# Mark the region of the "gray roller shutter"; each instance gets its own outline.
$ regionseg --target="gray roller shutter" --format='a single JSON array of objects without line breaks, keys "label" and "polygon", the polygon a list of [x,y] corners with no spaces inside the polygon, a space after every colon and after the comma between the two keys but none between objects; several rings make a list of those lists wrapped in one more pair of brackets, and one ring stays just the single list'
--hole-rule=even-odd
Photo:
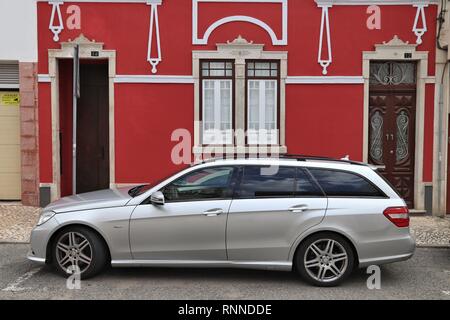
[{"label": "gray roller shutter", "polygon": [[1,62],[0,60],[0,89],[19,88],[19,67],[18,62]]}]

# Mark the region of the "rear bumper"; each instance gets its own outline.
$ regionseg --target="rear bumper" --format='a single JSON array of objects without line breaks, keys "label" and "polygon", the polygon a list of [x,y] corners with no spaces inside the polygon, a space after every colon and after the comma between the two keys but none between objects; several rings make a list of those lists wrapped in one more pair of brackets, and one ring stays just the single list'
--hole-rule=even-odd
[{"label": "rear bumper", "polygon": [[408,234],[408,235],[393,239],[375,242],[371,242],[360,246],[359,267],[366,267],[370,265],[378,265],[407,260],[413,256],[416,247],[414,238]]}]

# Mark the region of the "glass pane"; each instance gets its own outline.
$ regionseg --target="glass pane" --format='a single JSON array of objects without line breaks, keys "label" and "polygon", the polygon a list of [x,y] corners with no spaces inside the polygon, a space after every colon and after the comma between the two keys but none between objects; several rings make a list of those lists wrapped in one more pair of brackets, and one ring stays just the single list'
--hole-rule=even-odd
[{"label": "glass pane", "polygon": [[298,168],[297,171],[297,175],[295,191],[294,195],[297,196],[323,196],[323,194],[319,187],[303,169]]},{"label": "glass pane", "polygon": [[397,136],[396,159],[397,161],[401,161],[407,158],[409,152],[408,148],[409,146],[408,141],[410,140],[408,139],[409,131],[408,133],[409,119],[408,114],[403,110],[398,114],[396,122],[397,126]]},{"label": "glass pane", "polygon": [[410,62],[406,63],[402,62],[375,62],[370,64],[370,84],[381,85],[389,85],[410,84],[414,84],[416,80],[415,79],[415,64]]},{"label": "glass pane", "polygon": [[256,62],[255,64],[255,68],[258,69],[270,69],[270,63],[266,62]]},{"label": "glass pane", "polygon": [[372,184],[362,177],[352,173],[342,171],[322,169],[308,169],[318,182],[328,197],[331,196],[362,197],[379,197],[384,196]]},{"label": "glass pane", "polygon": [[213,69],[225,69],[225,63],[223,62],[210,62],[210,68]]},{"label": "glass pane", "polygon": [[295,172],[295,167],[279,167],[278,170],[273,170],[269,167],[253,166],[245,166],[239,192],[238,194],[239,198],[269,198],[292,197],[294,192]]},{"label": "glass pane", "polygon": [[260,84],[259,81],[249,81],[249,94],[248,92],[249,100],[249,116],[248,114],[249,119],[248,128],[254,130],[258,130],[259,128],[259,89]]},{"label": "glass pane", "polygon": [[262,70],[256,69],[255,72],[255,76],[258,77],[269,77],[270,75],[270,70]]},{"label": "glass pane", "polygon": [[197,170],[182,177],[161,189],[167,201],[192,201],[206,199],[221,199],[230,197],[229,186],[233,170],[233,167],[212,167],[214,168],[209,168]]},{"label": "glass pane", "polygon": [[221,115],[220,120],[220,130],[227,130],[231,129],[230,113],[231,111],[231,82],[229,81],[221,81],[220,85],[221,87],[221,91],[220,95],[221,99],[220,114]]},{"label": "glass pane", "polygon": [[220,77],[225,76],[225,70],[221,69],[223,70],[217,69],[219,70],[214,69],[210,69],[210,76]]},{"label": "glass pane", "polygon": [[276,114],[276,98],[275,85],[275,81],[265,81],[265,122],[264,126],[266,130],[271,130],[275,129],[276,123],[275,124]]},{"label": "glass pane", "polygon": [[370,124],[371,128],[370,133],[370,155],[372,159],[378,162],[383,163],[383,118],[380,111],[376,111],[372,116],[370,120]]},{"label": "glass pane", "polygon": [[202,76],[209,76],[209,70],[202,70]]},{"label": "glass pane", "polygon": [[278,75],[278,74],[277,70],[271,70],[270,75],[273,77],[277,77]]}]

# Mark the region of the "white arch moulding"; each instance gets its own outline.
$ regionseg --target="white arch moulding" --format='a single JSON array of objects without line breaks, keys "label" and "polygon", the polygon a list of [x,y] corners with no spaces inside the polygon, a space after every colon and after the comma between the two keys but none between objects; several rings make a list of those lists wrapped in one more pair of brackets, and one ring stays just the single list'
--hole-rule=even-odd
[{"label": "white arch moulding", "polygon": [[[273,45],[287,45],[287,4],[287,0],[192,0],[192,45],[206,45],[211,34],[215,29],[224,24],[232,22],[246,22],[254,24],[265,30],[269,35]],[[271,27],[266,23],[254,17],[239,15],[230,16],[219,19],[210,25],[205,32],[202,38],[199,38],[198,33],[198,2],[208,2],[212,3],[216,2],[229,3],[277,3],[281,5],[282,9],[282,36],[280,40]]]}]

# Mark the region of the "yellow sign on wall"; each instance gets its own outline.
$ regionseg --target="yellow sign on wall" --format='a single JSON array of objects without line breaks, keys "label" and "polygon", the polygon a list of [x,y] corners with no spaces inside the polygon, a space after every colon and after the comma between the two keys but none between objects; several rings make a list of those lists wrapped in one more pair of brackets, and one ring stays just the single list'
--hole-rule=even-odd
[{"label": "yellow sign on wall", "polygon": [[20,104],[20,97],[19,92],[14,92],[2,91],[4,92],[0,92],[0,106],[17,106],[17,108]]}]

